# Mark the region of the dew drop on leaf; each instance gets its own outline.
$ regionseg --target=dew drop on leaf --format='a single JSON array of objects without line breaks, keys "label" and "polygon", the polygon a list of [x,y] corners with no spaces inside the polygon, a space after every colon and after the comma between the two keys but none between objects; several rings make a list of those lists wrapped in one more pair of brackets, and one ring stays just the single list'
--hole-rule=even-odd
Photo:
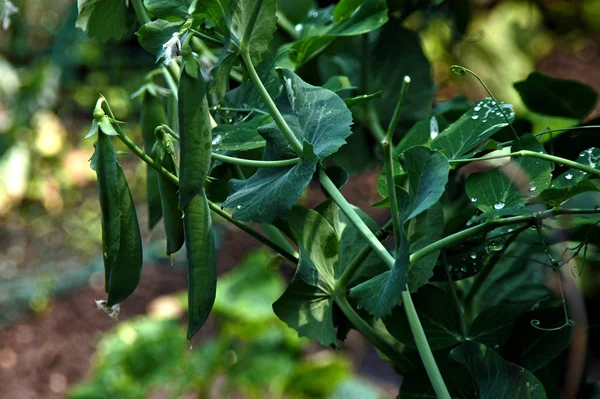
[{"label": "dew drop on leaf", "polygon": [[570,172],[569,174],[565,175],[565,179],[570,180],[574,177],[573,176]]},{"label": "dew drop on leaf", "polygon": [[529,191],[532,192],[536,190],[537,188],[538,187],[533,186],[531,187],[530,187]]},{"label": "dew drop on leaf", "polygon": [[494,203],[494,207],[496,210],[500,210],[504,208],[505,207],[505,203],[501,201],[499,202],[495,204]]},{"label": "dew drop on leaf", "polygon": [[503,246],[498,242],[494,240],[493,240],[488,244],[487,248],[488,252],[497,252],[501,250],[502,250]]},{"label": "dew drop on leaf", "polygon": [[472,197],[471,200],[472,204],[473,203],[477,202],[477,198],[476,197]]},{"label": "dew drop on leaf", "polygon": [[475,120],[478,119],[479,116],[477,115],[473,115],[472,114],[471,119]]}]

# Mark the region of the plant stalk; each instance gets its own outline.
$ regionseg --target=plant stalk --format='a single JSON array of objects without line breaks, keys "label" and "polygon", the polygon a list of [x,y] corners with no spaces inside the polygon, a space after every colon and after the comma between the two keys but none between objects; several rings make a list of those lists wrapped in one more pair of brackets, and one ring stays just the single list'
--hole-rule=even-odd
[{"label": "plant stalk", "polygon": [[249,74],[250,78],[258,91],[262,99],[265,103],[269,112],[273,118],[283,135],[300,158],[303,154],[303,149],[302,145],[298,139],[294,134],[280,112],[264,86],[254,67],[248,52],[242,52],[241,56]]},{"label": "plant stalk", "polygon": [[131,0],[132,5],[134,9],[136,16],[141,25],[145,25],[147,23],[151,22],[151,20],[144,5],[143,6],[142,0]]},{"label": "plant stalk", "polygon": [[261,168],[259,167],[270,168],[277,168],[291,166],[295,165],[301,162],[301,158],[295,158],[282,160],[272,161],[266,161],[245,159],[219,154],[213,152],[211,156],[214,159],[226,163],[238,165],[243,166]]},{"label": "plant stalk", "polygon": [[293,40],[297,40],[299,37],[298,33],[295,28],[293,24],[282,12],[278,10],[276,13],[277,19],[277,23]]}]

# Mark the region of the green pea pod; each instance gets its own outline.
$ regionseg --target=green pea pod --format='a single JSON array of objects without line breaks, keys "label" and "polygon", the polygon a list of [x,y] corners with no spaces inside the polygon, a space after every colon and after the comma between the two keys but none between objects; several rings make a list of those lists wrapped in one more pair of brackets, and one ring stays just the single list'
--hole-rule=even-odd
[{"label": "green pea pod", "polygon": [[214,303],[216,292],[217,276],[214,240],[211,217],[207,199],[203,189],[200,194],[196,195],[189,203],[185,209],[184,216],[184,227],[188,265],[188,329],[187,338],[191,339],[196,332],[202,327],[209,315]]},{"label": "green pea pod", "polygon": [[141,235],[136,212],[132,196],[124,174],[120,166],[117,164],[118,183],[119,193],[120,225],[120,243],[118,256],[115,262],[110,266],[108,297],[107,306],[112,306],[121,302],[133,293],[138,284],[140,279],[143,260]]},{"label": "green pea pod", "polygon": [[[179,124],[181,137],[180,142],[180,209],[185,209],[187,205],[202,189],[209,170],[211,153],[211,145],[212,137],[209,111],[206,96],[205,84],[198,71],[199,66],[193,56],[184,57],[185,67],[179,82],[178,96]],[[191,76],[189,71],[195,68],[197,78]]]},{"label": "green pea pod", "polygon": [[[149,155],[155,143],[155,136],[154,131],[157,126],[167,123],[167,116],[161,98],[154,96],[149,93],[145,93],[142,100],[141,115],[141,127],[144,140],[144,151]],[[155,225],[159,222],[162,216],[161,199],[158,186],[157,171],[147,165],[147,184],[146,191],[148,207],[148,227],[151,231]]]},{"label": "green pea pod", "polygon": [[95,151],[91,159],[91,168],[96,171],[97,177],[97,183],[101,213],[103,258],[105,267],[105,289],[108,294],[110,283],[109,277],[111,265],[115,262],[119,254],[120,240],[121,221],[119,205],[119,189],[116,156],[114,147],[110,138],[100,131],[98,134],[98,140],[94,143]]},{"label": "green pea pod", "polygon": [[[167,255],[177,252],[183,245],[184,241],[184,237],[182,217],[182,213],[179,209],[178,204],[179,199],[178,194],[178,187],[162,174],[158,174],[158,179],[162,208],[162,213],[164,216],[164,223],[167,239]],[[165,151],[161,161],[161,165],[175,175],[177,175],[175,160],[173,156]]]}]

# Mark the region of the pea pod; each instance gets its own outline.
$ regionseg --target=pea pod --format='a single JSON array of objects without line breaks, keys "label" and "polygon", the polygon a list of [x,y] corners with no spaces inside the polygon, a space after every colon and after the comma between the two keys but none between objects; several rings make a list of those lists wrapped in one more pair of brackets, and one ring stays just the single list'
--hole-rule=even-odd
[{"label": "pea pod", "polygon": [[120,243],[120,224],[119,193],[117,166],[115,150],[110,137],[99,131],[98,136],[98,140],[94,143],[95,151],[91,159],[91,168],[96,171],[98,192],[101,211],[102,237],[102,245],[103,257],[105,268],[105,289],[108,294],[110,282],[109,278],[111,265],[114,263],[118,256]]},{"label": "pea pod", "polygon": [[199,66],[193,56],[188,55],[183,58],[185,66],[179,82],[178,97],[179,124],[181,137],[180,142],[180,209],[184,209],[187,205],[203,188],[209,169],[210,163],[212,134],[205,84],[199,72]]},{"label": "pea pod", "polygon": [[[142,100],[141,115],[141,128],[144,140],[144,151],[149,155],[155,143],[155,136],[154,131],[157,126],[167,123],[167,118],[163,102],[159,97],[155,96],[147,92],[143,96]],[[148,207],[148,227],[151,231],[159,221],[162,216],[161,197],[159,191],[157,176],[159,174],[152,168],[147,165],[147,182],[146,191]]]},{"label": "pea pod", "polygon": [[[179,209],[178,204],[178,187],[162,174],[158,174],[158,184],[161,198],[162,212],[164,216],[164,223],[167,239],[167,255],[177,252],[183,246],[184,240],[182,213]],[[160,151],[157,147],[157,161],[166,169],[176,176],[178,175],[173,146],[169,139],[165,137],[164,133],[160,132],[163,139],[157,137],[157,145],[160,146]]]},{"label": "pea pod", "polygon": [[200,194],[196,195],[188,204],[184,213],[184,227],[188,265],[188,327],[187,338],[191,339],[196,332],[203,326],[211,311],[214,303],[216,292],[217,276],[214,240],[211,217],[207,199],[203,189]]}]

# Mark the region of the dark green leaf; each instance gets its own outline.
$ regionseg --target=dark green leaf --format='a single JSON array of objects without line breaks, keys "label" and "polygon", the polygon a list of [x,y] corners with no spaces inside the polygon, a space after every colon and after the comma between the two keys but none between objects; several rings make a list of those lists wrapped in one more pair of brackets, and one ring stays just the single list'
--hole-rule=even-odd
[{"label": "dark green leaf", "polygon": [[355,97],[349,98],[345,98],[344,101],[348,107],[352,107],[366,102],[371,100],[383,97],[383,90],[382,92],[381,90],[371,94],[360,95]]},{"label": "dark green leaf", "polygon": [[218,152],[225,151],[241,151],[264,147],[266,143],[265,139],[258,133],[257,128],[268,123],[272,118],[268,115],[261,115],[253,119],[235,124],[219,124],[213,131],[214,136],[212,142],[213,149]]},{"label": "dark green leaf", "polygon": [[503,112],[511,123],[514,119],[514,113],[512,105],[500,102],[502,113],[492,98],[487,98],[477,102],[473,107],[438,135],[431,143],[431,147],[441,151],[450,159],[458,158],[468,153],[475,148],[483,144],[492,136],[501,129],[509,125],[503,115]]},{"label": "dark green leaf", "polygon": [[[345,138],[351,134],[350,127],[352,116],[340,97],[328,90],[305,83],[299,77],[289,70],[278,70],[287,90],[278,98],[278,106],[288,124],[300,142],[304,142],[304,152],[301,163],[291,167],[275,168],[261,168],[249,179],[242,181],[233,179],[230,183],[230,196],[222,205],[233,210],[233,215],[236,219],[249,221],[268,222],[285,213],[296,201],[310,180],[315,170],[317,161],[329,156],[345,143]],[[260,128],[259,131],[267,142],[263,160],[276,160],[287,159],[297,156],[291,150],[276,124],[273,122]]]},{"label": "dark green leaf", "polygon": [[[140,119],[141,128],[144,141],[144,150],[146,154],[150,154],[156,141],[156,137],[154,131],[157,126],[167,123],[167,117],[162,99],[151,95],[150,93],[146,93],[142,99],[142,103]],[[161,198],[158,185],[158,172],[154,169],[147,165],[146,168],[147,173],[146,180],[146,195],[148,206],[148,227],[150,231],[159,221],[162,216]]]},{"label": "dark green leaf", "polygon": [[585,118],[595,107],[598,95],[592,87],[577,81],[564,79],[553,78],[538,72],[532,72],[525,81],[515,83],[514,86],[519,93],[526,106],[532,111],[553,116],[572,118],[581,120]]},{"label": "dark green leaf", "polygon": [[147,51],[155,55],[157,60],[161,58],[164,52],[163,45],[172,37],[175,32],[179,32],[184,22],[170,22],[160,19],[147,23],[141,27],[136,33],[141,46]]},{"label": "dark green leaf", "polygon": [[[462,341],[461,326],[460,317],[457,312],[452,296],[444,290],[430,285],[426,285],[420,289],[417,293],[412,296],[414,304],[426,334],[430,347],[434,350],[453,346]],[[383,319],[387,329],[393,336],[405,345],[412,348],[417,347],[413,337],[413,333],[403,308],[397,307],[392,310],[391,315]]]},{"label": "dark green leaf", "polygon": [[224,7],[227,7],[229,1],[215,0],[203,0],[195,2],[195,7],[192,11],[193,16],[196,21],[200,21],[206,18],[213,22],[216,25],[225,28],[225,25],[223,19],[226,14]]},{"label": "dark green leaf", "polygon": [[344,76],[337,75],[330,78],[328,80],[322,87],[336,93],[342,91],[355,89],[356,87],[352,85],[348,77]]},{"label": "dark green leaf", "polygon": [[583,180],[574,185],[562,188],[554,188],[551,186],[540,194],[538,198],[546,204],[553,207],[557,207],[559,206],[569,199],[583,193],[587,192],[600,191],[596,185],[591,180]]},{"label": "dark green leaf", "polygon": [[202,327],[209,315],[215,301],[217,278],[214,237],[208,201],[203,191],[189,200],[184,210],[184,228],[188,266],[188,327],[187,338],[191,339],[196,332]]},{"label": "dark green leaf", "polygon": [[450,354],[450,359],[464,365],[470,373],[476,385],[478,393],[477,397],[486,398],[523,398],[542,399],[546,398],[543,385],[532,373],[519,366],[508,362],[495,352],[484,345],[468,341],[462,343],[459,347],[454,349]]},{"label": "dark green leaf", "polygon": [[224,55],[222,54],[221,58],[210,72],[213,77],[213,81],[211,85],[211,92],[216,96],[217,100],[221,100],[229,89],[229,85],[230,73],[234,63],[238,58],[238,54],[234,53],[228,53],[224,50]]},{"label": "dark green leaf", "polygon": [[210,119],[204,81],[200,79],[196,79],[183,72],[179,82],[178,100],[179,104],[179,125],[181,130],[180,151],[180,209],[185,208],[192,198],[202,190],[210,165],[212,136]]},{"label": "dark green leaf", "polygon": [[127,15],[127,8],[125,2],[121,0],[77,0],[78,10],[78,16],[76,24],[77,27],[87,32],[90,37],[96,37],[105,42],[112,38],[119,40],[128,32],[128,27],[126,23]]},{"label": "dark green leaf", "polygon": [[[443,358],[436,357],[436,361],[452,399],[474,399],[479,398],[476,394],[476,387],[471,377],[464,367],[457,367],[455,363]],[[429,377],[424,367],[420,367],[412,370],[404,376],[398,399],[437,399],[438,397],[433,388]]]},{"label": "dark green leaf", "polygon": [[473,322],[468,333],[468,338],[471,340],[487,346],[497,348],[505,343],[511,334],[513,326],[520,315],[531,308],[531,305],[525,304],[502,304],[504,305],[493,306],[488,308],[481,312]]},{"label": "dark green leaf", "polygon": [[[162,19],[184,20],[188,18],[191,4],[195,1],[192,0],[144,0],[144,5],[148,10],[151,13],[156,17]],[[200,1],[204,2],[205,0]]]},{"label": "dark green leaf", "polygon": [[[478,208],[485,212],[518,206],[524,204],[548,187],[551,180],[551,163],[537,158],[525,157],[511,159],[510,163],[488,172],[476,173],[469,176],[466,183],[466,190],[467,194]],[[544,153],[543,147],[532,134],[522,136],[514,145],[511,150],[514,151],[527,150]]]},{"label": "dark green leaf", "polygon": [[[276,14],[277,7],[276,0],[263,0],[261,6],[258,16],[252,28],[250,39],[248,43],[248,49],[253,63],[256,64],[260,63],[262,53],[268,51],[268,45],[271,40],[276,29],[276,23],[277,19]],[[231,0],[231,16],[228,22],[233,45],[239,48],[245,32],[248,27],[252,13],[253,8],[256,2],[253,0]]]},{"label": "dark green leaf", "polygon": [[317,212],[303,208],[296,208],[287,215],[286,219],[297,236],[300,255],[300,259],[296,273],[292,281],[284,293],[273,305],[273,309],[279,318],[284,321],[300,335],[310,338],[316,338],[321,344],[338,346],[333,318],[333,297],[336,281],[339,275],[336,265],[338,261],[339,246],[335,232],[327,220]]}]

